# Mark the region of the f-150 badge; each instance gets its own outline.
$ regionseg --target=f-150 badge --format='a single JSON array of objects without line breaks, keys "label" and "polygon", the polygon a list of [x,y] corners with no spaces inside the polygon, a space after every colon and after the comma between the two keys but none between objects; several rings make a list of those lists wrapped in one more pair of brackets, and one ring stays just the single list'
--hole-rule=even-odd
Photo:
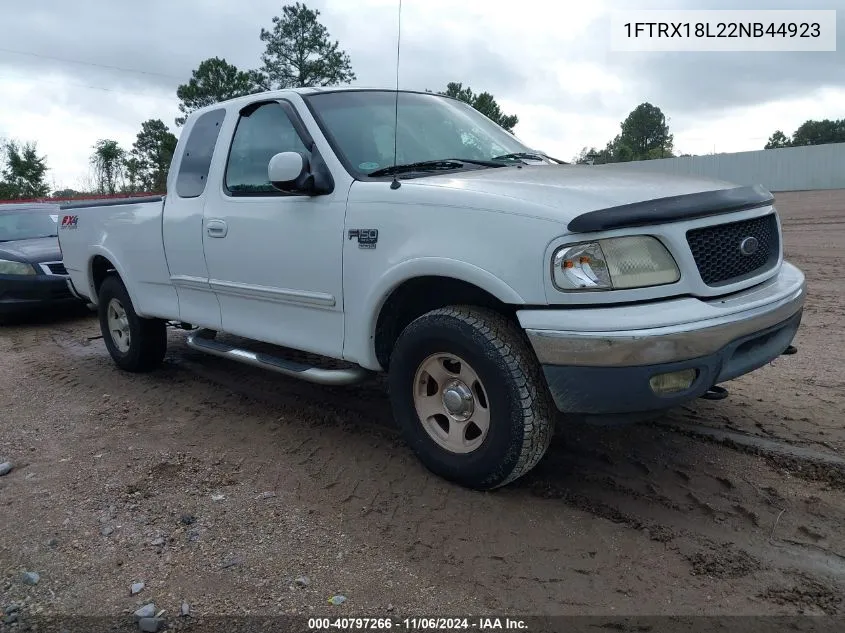
[{"label": "f-150 badge", "polygon": [[349,239],[357,238],[359,247],[363,249],[375,249],[378,241],[378,229],[350,229],[348,232]]}]

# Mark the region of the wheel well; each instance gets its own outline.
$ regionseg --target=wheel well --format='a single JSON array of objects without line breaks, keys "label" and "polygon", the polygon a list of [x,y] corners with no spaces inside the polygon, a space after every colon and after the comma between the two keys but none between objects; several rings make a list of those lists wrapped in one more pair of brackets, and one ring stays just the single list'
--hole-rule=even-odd
[{"label": "wheel well", "polygon": [[117,274],[117,271],[110,261],[105,257],[97,254],[92,261],[91,267],[92,273],[92,279],[95,296],[94,299],[99,295],[100,288],[105,278],[111,274]]},{"label": "wheel well", "polygon": [[397,339],[406,326],[417,318],[430,311],[450,305],[468,305],[491,308],[511,318],[515,318],[516,307],[504,303],[490,293],[467,282],[451,278],[434,276],[427,276],[408,280],[392,291],[382,307],[377,321],[375,335],[375,351],[378,362],[384,369],[388,368],[391,351]]}]

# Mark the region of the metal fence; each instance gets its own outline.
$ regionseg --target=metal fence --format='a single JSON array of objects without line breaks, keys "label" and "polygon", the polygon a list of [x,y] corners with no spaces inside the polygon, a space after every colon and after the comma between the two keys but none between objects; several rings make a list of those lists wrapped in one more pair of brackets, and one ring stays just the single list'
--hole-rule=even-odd
[{"label": "metal fence", "polygon": [[762,185],[771,191],[792,191],[845,189],[845,143],[829,144],[765,150],[639,161],[621,164],[629,169],[660,172],[674,174],[710,177],[735,183],[739,185]]}]

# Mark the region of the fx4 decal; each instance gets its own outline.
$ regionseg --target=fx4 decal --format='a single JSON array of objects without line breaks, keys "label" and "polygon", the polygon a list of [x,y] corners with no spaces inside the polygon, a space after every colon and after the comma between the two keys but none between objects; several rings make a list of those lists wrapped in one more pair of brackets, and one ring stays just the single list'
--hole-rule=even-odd
[{"label": "fx4 decal", "polygon": [[357,238],[359,247],[363,249],[375,249],[378,241],[378,229],[350,229],[348,232],[348,239]]},{"label": "fx4 decal", "polygon": [[78,216],[74,215],[64,215],[62,218],[60,228],[63,229],[78,229]]}]

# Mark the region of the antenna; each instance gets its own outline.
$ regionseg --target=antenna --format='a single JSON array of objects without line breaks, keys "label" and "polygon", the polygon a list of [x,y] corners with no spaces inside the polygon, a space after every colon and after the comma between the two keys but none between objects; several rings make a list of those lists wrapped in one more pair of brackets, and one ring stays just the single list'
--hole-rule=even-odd
[{"label": "antenna", "polygon": [[398,189],[401,185],[394,170],[397,164],[397,149],[398,127],[398,110],[399,88],[399,62],[401,35],[401,22],[402,0],[399,0],[398,15],[397,49],[396,64],[396,82],[395,105],[394,134],[394,158],[393,162],[394,172],[393,180],[390,186],[391,189]]}]

